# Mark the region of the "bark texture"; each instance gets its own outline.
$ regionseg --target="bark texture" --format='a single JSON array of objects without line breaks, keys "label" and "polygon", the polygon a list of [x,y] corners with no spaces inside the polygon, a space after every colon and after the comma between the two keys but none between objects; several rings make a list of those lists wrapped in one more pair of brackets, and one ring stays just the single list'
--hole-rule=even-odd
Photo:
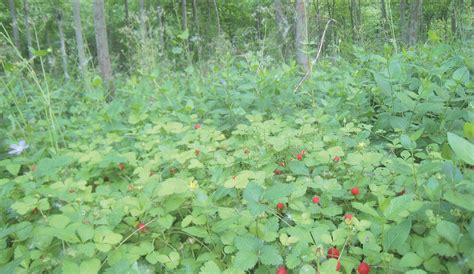
[{"label": "bark texture", "polygon": [[20,40],[19,33],[18,24],[16,14],[15,4],[14,0],[9,0],[10,12],[10,14],[12,18],[12,25],[13,37],[13,41],[17,49],[21,52],[20,44]]},{"label": "bark texture", "polygon": [[107,97],[109,101],[113,97],[115,93],[115,88],[112,81],[112,70],[110,60],[108,43],[107,38],[107,33],[105,15],[104,0],[94,0],[94,23],[98,61],[101,75],[107,89],[108,89],[109,93]]},{"label": "bark texture", "polygon": [[422,8],[423,0],[414,0],[411,4],[410,13],[410,17],[408,31],[408,46],[412,46],[416,44],[422,20]]},{"label": "bark texture", "polygon": [[83,78],[84,79],[86,79],[87,69],[87,61],[86,57],[82,31],[82,26],[80,12],[80,0],[72,0],[73,10],[73,20],[75,32],[76,42],[78,52],[79,66],[79,71],[80,71]]},{"label": "bark texture", "polygon": [[308,39],[307,29],[306,6],[305,0],[296,0],[296,41],[296,58],[297,64],[301,66],[305,73],[309,73],[310,67],[308,56],[306,52],[306,47]]},{"label": "bark texture", "polygon": [[23,1],[24,7],[24,18],[25,32],[27,44],[27,49],[28,57],[29,59],[33,58],[32,49],[33,48],[32,43],[32,38],[30,26],[29,13],[29,4],[27,0],[25,0]]},{"label": "bark texture", "polygon": [[56,15],[56,19],[58,30],[59,37],[60,41],[60,49],[62,64],[64,76],[67,79],[69,79],[68,68],[68,62],[66,50],[65,40],[62,22],[62,12],[61,10],[57,10]]}]

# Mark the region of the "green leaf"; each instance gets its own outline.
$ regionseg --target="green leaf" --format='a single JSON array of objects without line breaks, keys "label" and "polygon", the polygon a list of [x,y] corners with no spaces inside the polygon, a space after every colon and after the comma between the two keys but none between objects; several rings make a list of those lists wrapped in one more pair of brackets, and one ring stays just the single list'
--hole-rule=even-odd
[{"label": "green leaf", "polygon": [[20,170],[21,166],[21,164],[11,163],[9,163],[5,165],[5,167],[9,173],[13,175],[13,176],[17,176]]},{"label": "green leaf", "polygon": [[66,260],[62,262],[62,273],[67,274],[73,274],[80,273],[79,266],[75,263],[71,261],[67,260]]},{"label": "green leaf", "polygon": [[86,261],[83,261],[80,265],[80,269],[79,273],[84,273],[91,274],[98,273],[101,267],[101,263],[99,259],[94,258]]},{"label": "green leaf", "polygon": [[446,221],[442,221],[437,224],[436,229],[437,233],[443,238],[445,239],[453,245],[456,246],[460,238],[460,231],[459,226],[451,222]]},{"label": "green leaf", "polygon": [[182,229],[187,233],[188,233],[193,236],[201,238],[206,238],[208,237],[208,233],[206,229],[200,227],[194,226],[190,227],[189,227]]},{"label": "green leaf", "polygon": [[277,183],[265,190],[265,192],[263,195],[264,199],[265,199],[269,201],[273,201],[281,198],[286,197],[291,194],[294,188],[292,184],[288,184]]},{"label": "green leaf", "polygon": [[472,141],[474,141],[474,123],[469,122],[465,122],[463,127],[464,135],[466,138]]},{"label": "green leaf", "polygon": [[380,218],[380,216],[377,211],[373,208],[366,204],[364,204],[357,202],[353,202],[352,205],[354,208],[359,210],[360,211],[370,215],[376,218]]},{"label": "green leaf", "polygon": [[383,245],[384,251],[388,251],[392,249],[405,242],[405,241],[408,237],[412,226],[412,224],[411,220],[407,219],[405,220],[399,224],[393,226],[387,230],[384,234],[383,241]]},{"label": "green leaf", "polygon": [[411,252],[410,252],[406,254],[405,254],[400,261],[400,265],[404,267],[415,267],[419,266],[423,262],[422,258],[415,253]]},{"label": "green leaf", "polygon": [[249,182],[251,183],[248,183],[243,193],[243,199],[248,202],[257,202],[259,201],[261,197],[263,192],[263,188],[254,182]]},{"label": "green leaf", "polygon": [[400,141],[402,145],[405,149],[412,150],[416,148],[416,143],[412,142],[409,136],[405,134],[402,134],[400,138]]},{"label": "green leaf", "polygon": [[458,192],[454,191],[449,191],[444,194],[444,199],[452,204],[453,204],[460,207],[470,211],[474,211],[474,196],[472,195],[462,194]]},{"label": "green leaf", "polygon": [[467,84],[469,81],[470,75],[469,70],[467,67],[463,67],[458,69],[453,73],[453,79],[458,82],[463,84]]},{"label": "green leaf", "polygon": [[82,242],[85,242],[93,238],[94,234],[94,230],[92,226],[91,225],[81,224],[80,224],[77,229],[77,232]]},{"label": "green leaf", "polygon": [[188,186],[185,180],[178,178],[170,178],[159,184],[155,191],[156,195],[161,197],[171,195],[177,193],[182,193],[187,191],[188,190]]},{"label": "green leaf", "polygon": [[67,216],[60,214],[62,215],[53,215],[48,217],[48,219],[49,225],[55,228],[60,228],[60,229],[64,228],[69,224],[70,220]]},{"label": "green leaf", "polygon": [[474,145],[465,139],[456,135],[456,134],[449,132],[447,134],[448,142],[451,147],[457,156],[462,160],[467,163],[471,165],[474,165]]},{"label": "green leaf", "polygon": [[234,266],[238,268],[243,271],[247,271],[255,266],[258,260],[258,256],[256,252],[249,251],[245,250],[241,250],[236,253],[236,254],[234,262]]},{"label": "green leaf", "polygon": [[275,246],[271,245],[266,245],[261,249],[260,256],[260,261],[265,265],[281,265],[283,261],[282,257],[280,255],[278,250]]},{"label": "green leaf", "polygon": [[288,165],[293,174],[298,175],[309,175],[309,171],[303,161],[291,161]]},{"label": "green leaf", "polygon": [[413,199],[413,195],[401,195],[403,196],[396,197],[390,200],[390,204],[389,205],[384,212],[385,217],[390,220],[398,220],[401,218],[408,216],[409,212],[408,211],[410,204],[410,203]]},{"label": "green leaf", "polygon": [[213,273],[218,274],[222,273],[220,268],[219,267],[215,262],[211,260],[211,261],[206,262],[201,268],[199,274],[208,274]]},{"label": "green leaf", "polygon": [[48,54],[48,51],[46,50],[32,50],[31,52],[34,56],[38,57],[42,57]]}]

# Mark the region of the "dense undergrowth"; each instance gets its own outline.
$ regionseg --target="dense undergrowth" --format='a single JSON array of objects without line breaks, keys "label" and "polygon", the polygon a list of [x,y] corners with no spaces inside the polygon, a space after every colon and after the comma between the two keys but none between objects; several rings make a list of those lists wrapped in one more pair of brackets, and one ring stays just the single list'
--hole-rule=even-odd
[{"label": "dense undergrowth", "polygon": [[[294,93],[300,79],[294,66],[276,65],[250,54],[204,67],[190,67],[182,71],[158,70],[149,74],[117,78],[117,96],[110,104],[104,101],[104,93],[95,80],[87,89],[73,81],[65,83],[20,71],[22,64],[10,68],[2,78],[6,88],[0,102],[0,130],[5,139],[1,144],[0,165],[0,272],[5,273],[154,273],[271,273],[283,264],[293,273],[335,272],[339,258],[343,273],[350,273],[363,261],[370,265],[371,273],[468,273],[474,269],[474,223],[473,82],[474,56],[472,47],[435,44],[396,54],[376,55],[355,49],[349,57],[320,61],[312,76]],[[18,156],[7,155],[8,146],[23,138],[29,146]],[[341,256],[326,256],[330,247],[336,247]]]}]

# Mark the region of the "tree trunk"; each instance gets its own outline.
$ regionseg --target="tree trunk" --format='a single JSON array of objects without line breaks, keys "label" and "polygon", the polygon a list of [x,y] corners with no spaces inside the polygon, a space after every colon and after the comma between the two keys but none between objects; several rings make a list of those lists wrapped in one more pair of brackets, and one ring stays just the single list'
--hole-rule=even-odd
[{"label": "tree trunk", "polygon": [[182,19],[181,23],[182,31],[185,31],[187,28],[187,1],[185,0],[181,0],[181,7]]},{"label": "tree trunk", "polygon": [[221,28],[219,14],[218,8],[216,0],[213,0],[213,4],[215,9],[216,15],[217,28],[218,34],[219,36],[221,33]]},{"label": "tree trunk", "polygon": [[96,40],[97,55],[101,76],[109,93],[107,99],[110,101],[115,94],[115,88],[112,81],[112,70],[110,60],[108,44],[107,37],[107,33],[105,16],[104,5],[104,0],[94,0],[93,10],[94,14],[94,24]]},{"label": "tree trunk", "polygon": [[32,39],[30,26],[29,13],[29,5],[28,0],[24,0],[23,2],[24,6],[24,16],[25,32],[27,44],[27,48],[28,56],[29,59],[33,58],[32,49]]},{"label": "tree trunk", "polygon": [[161,6],[159,4],[157,7],[157,13],[159,33],[160,47],[160,51],[163,53],[165,46],[164,33],[163,14],[163,10]]},{"label": "tree trunk", "polygon": [[423,0],[414,0],[411,4],[411,11],[409,24],[408,33],[408,45],[412,46],[416,44],[418,35],[420,29],[422,18],[422,8]]},{"label": "tree trunk", "polygon": [[198,9],[197,5],[196,0],[192,0],[192,9],[193,19],[196,31],[196,34],[199,35],[199,24],[198,15],[197,11]]},{"label": "tree trunk", "polygon": [[385,34],[386,31],[388,31],[388,19],[387,15],[386,6],[385,0],[381,0],[380,2],[381,8],[381,16],[382,26],[382,30]]},{"label": "tree trunk", "polygon": [[353,40],[356,41],[360,40],[360,24],[361,26],[360,17],[360,12],[359,3],[356,1],[358,0],[351,0],[351,6],[350,4],[352,22],[353,36]]},{"label": "tree trunk", "polygon": [[12,19],[13,40],[13,41],[18,51],[21,52],[20,43],[20,39],[18,25],[16,14],[15,4],[14,0],[9,0],[10,12]]},{"label": "tree trunk", "polygon": [[296,28],[296,60],[298,65],[303,69],[305,73],[310,73],[310,66],[307,53],[306,52],[306,46],[308,41],[307,26],[306,9],[306,5],[305,0],[296,0],[296,18],[295,22]]},{"label": "tree trunk", "polygon": [[142,43],[144,43],[146,38],[146,28],[145,17],[145,13],[144,0],[140,0],[140,11],[139,15],[140,27],[140,32]]},{"label": "tree trunk", "polygon": [[72,0],[73,10],[73,20],[75,32],[76,42],[78,52],[79,66],[79,70],[84,80],[87,79],[87,63],[84,46],[83,36],[82,31],[82,27],[80,11],[80,0]]},{"label": "tree trunk", "polygon": [[407,44],[408,42],[408,35],[407,28],[408,26],[406,16],[406,0],[400,0],[400,20],[399,24],[400,30],[400,38],[403,44]]},{"label": "tree trunk", "polygon": [[68,64],[67,55],[66,51],[65,40],[62,23],[62,14],[61,10],[57,10],[56,18],[60,43],[60,52],[61,54],[63,71],[65,79],[69,79],[68,68]]},{"label": "tree trunk", "polygon": [[281,1],[282,0],[274,0],[274,7],[276,24],[277,26],[280,38],[281,51],[282,59],[285,59],[286,53],[285,55],[286,43],[289,30],[289,25],[288,20],[284,12],[283,11],[283,7]]},{"label": "tree trunk", "polygon": [[125,17],[126,25],[129,25],[129,13],[128,0],[124,0],[124,7]]}]

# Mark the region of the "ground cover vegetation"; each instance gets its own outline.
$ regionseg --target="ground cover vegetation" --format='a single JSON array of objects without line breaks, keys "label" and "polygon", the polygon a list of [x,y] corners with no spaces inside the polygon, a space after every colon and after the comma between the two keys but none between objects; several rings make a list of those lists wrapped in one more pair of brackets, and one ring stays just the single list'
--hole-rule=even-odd
[{"label": "ground cover vegetation", "polygon": [[12,0],[0,4],[1,39],[0,160],[0,273],[361,273],[471,273],[474,268],[474,86],[472,78],[474,67],[472,4],[468,1],[388,1],[303,1],[221,1],[174,0],[146,1],[61,1]]}]

